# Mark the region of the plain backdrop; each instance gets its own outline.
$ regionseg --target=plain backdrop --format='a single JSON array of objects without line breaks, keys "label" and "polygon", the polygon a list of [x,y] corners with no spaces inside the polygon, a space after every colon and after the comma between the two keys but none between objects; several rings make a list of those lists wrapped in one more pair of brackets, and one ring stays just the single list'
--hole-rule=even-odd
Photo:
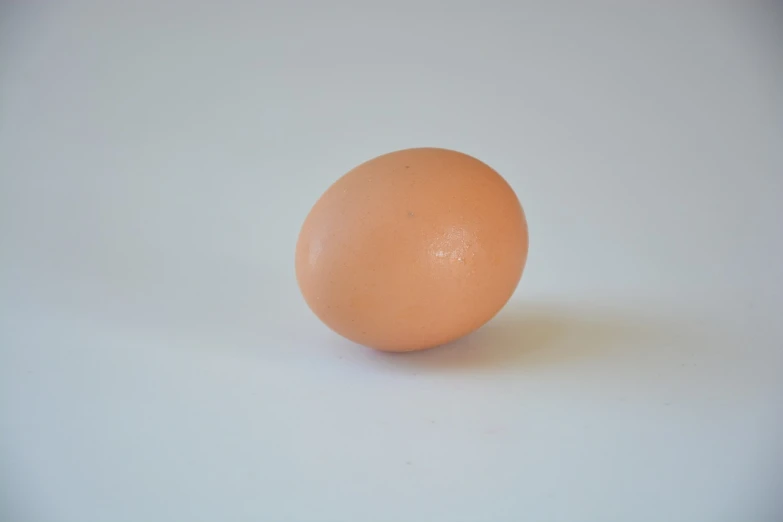
[{"label": "plain backdrop", "polygon": [[[774,2],[442,2],[100,1],[88,2],[4,2],[0,8],[0,520],[11,522],[185,522],[214,521],[369,522],[775,522],[783,520],[783,65],[783,6]],[[444,146],[474,155],[499,171],[516,190],[528,216],[531,239],[529,263],[513,301],[482,330],[450,346],[409,355],[380,354],[342,340],[317,321],[298,293],[292,264],[297,233],[311,205],[332,182],[355,165],[382,153],[413,146]]]}]

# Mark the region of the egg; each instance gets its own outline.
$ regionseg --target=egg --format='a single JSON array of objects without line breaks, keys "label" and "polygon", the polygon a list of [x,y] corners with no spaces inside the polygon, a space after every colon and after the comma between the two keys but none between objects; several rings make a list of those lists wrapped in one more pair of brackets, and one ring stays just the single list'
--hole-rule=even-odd
[{"label": "egg", "polygon": [[453,341],[481,327],[500,311],[518,286],[528,254],[528,227],[521,204],[509,184],[491,167],[468,154],[440,148],[412,148],[384,154],[355,167],[330,186],[307,215],[297,241],[295,261],[296,277],[305,301],[317,317],[333,331],[358,344],[385,351],[403,352],[430,348]]}]

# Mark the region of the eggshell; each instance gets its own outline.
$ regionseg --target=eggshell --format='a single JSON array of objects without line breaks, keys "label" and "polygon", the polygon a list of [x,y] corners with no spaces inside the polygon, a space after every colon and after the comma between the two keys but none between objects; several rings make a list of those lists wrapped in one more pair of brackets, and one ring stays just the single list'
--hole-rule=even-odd
[{"label": "eggshell", "polygon": [[412,351],[441,345],[470,333],[490,320],[508,301],[519,282],[527,258],[528,236],[526,219],[518,198],[505,180],[489,166],[469,155],[440,148],[415,148],[388,153],[357,166],[333,184],[314,205],[302,227],[296,249],[296,275],[302,293],[311,310],[331,329],[354,342],[385,351]]}]

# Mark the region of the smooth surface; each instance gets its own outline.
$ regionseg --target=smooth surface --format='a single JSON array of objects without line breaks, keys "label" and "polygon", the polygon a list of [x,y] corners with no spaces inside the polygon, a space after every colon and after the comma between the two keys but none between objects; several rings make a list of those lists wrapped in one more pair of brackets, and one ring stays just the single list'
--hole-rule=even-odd
[{"label": "smooth surface", "polygon": [[307,215],[296,245],[296,276],[304,298],[317,317],[337,333],[364,346],[391,352],[407,352],[441,346],[471,333],[493,318],[512,296],[521,278],[528,251],[528,232],[525,217],[517,195],[502,176],[484,162],[465,153],[441,148],[420,147],[388,152],[357,165],[328,188]]},{"label": "smooth surface", "polygon": [[[335,522],[585,522],[778,522],[782,517],[783,212],[781,11],[771,2],[663,3],[621,8],[561,4],[546,9],[501,1],[476,7],[395,4],[386,8],[331,4],[302,10],[266,2],[99,2],[43,7],[2,7],[0,38],[0,519],[18,522],[324,521]],[[454,347],[399,356],[355,349],[313,319],[296,287],[291,258],[302,217],[334,178],[369,156],[421,144],[458,149],[484,159],[505,176],[522,198],[531,231],[531,252],[520,287],[508,307],[486,327]]]}]

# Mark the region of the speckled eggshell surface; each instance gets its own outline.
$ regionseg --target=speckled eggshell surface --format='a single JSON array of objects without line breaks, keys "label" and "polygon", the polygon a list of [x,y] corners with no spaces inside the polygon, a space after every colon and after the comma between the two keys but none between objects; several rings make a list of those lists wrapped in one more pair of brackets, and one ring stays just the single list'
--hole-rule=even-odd
[{"label": "speckled eggshell surface", "polygon": [[528,253],[528,234],[525,216],[515,192],[497,172],[474,157],[454,151],[435,148],[415,148],[385,154],[357,166],[333,184],[314,205],[302,227],[296,249],[296,275],[302,293],[311,310],[331,329],[354,342],[385,351],[412,351],[440,345],[466,335],[489,321],[508,302],[521,277]]}]

